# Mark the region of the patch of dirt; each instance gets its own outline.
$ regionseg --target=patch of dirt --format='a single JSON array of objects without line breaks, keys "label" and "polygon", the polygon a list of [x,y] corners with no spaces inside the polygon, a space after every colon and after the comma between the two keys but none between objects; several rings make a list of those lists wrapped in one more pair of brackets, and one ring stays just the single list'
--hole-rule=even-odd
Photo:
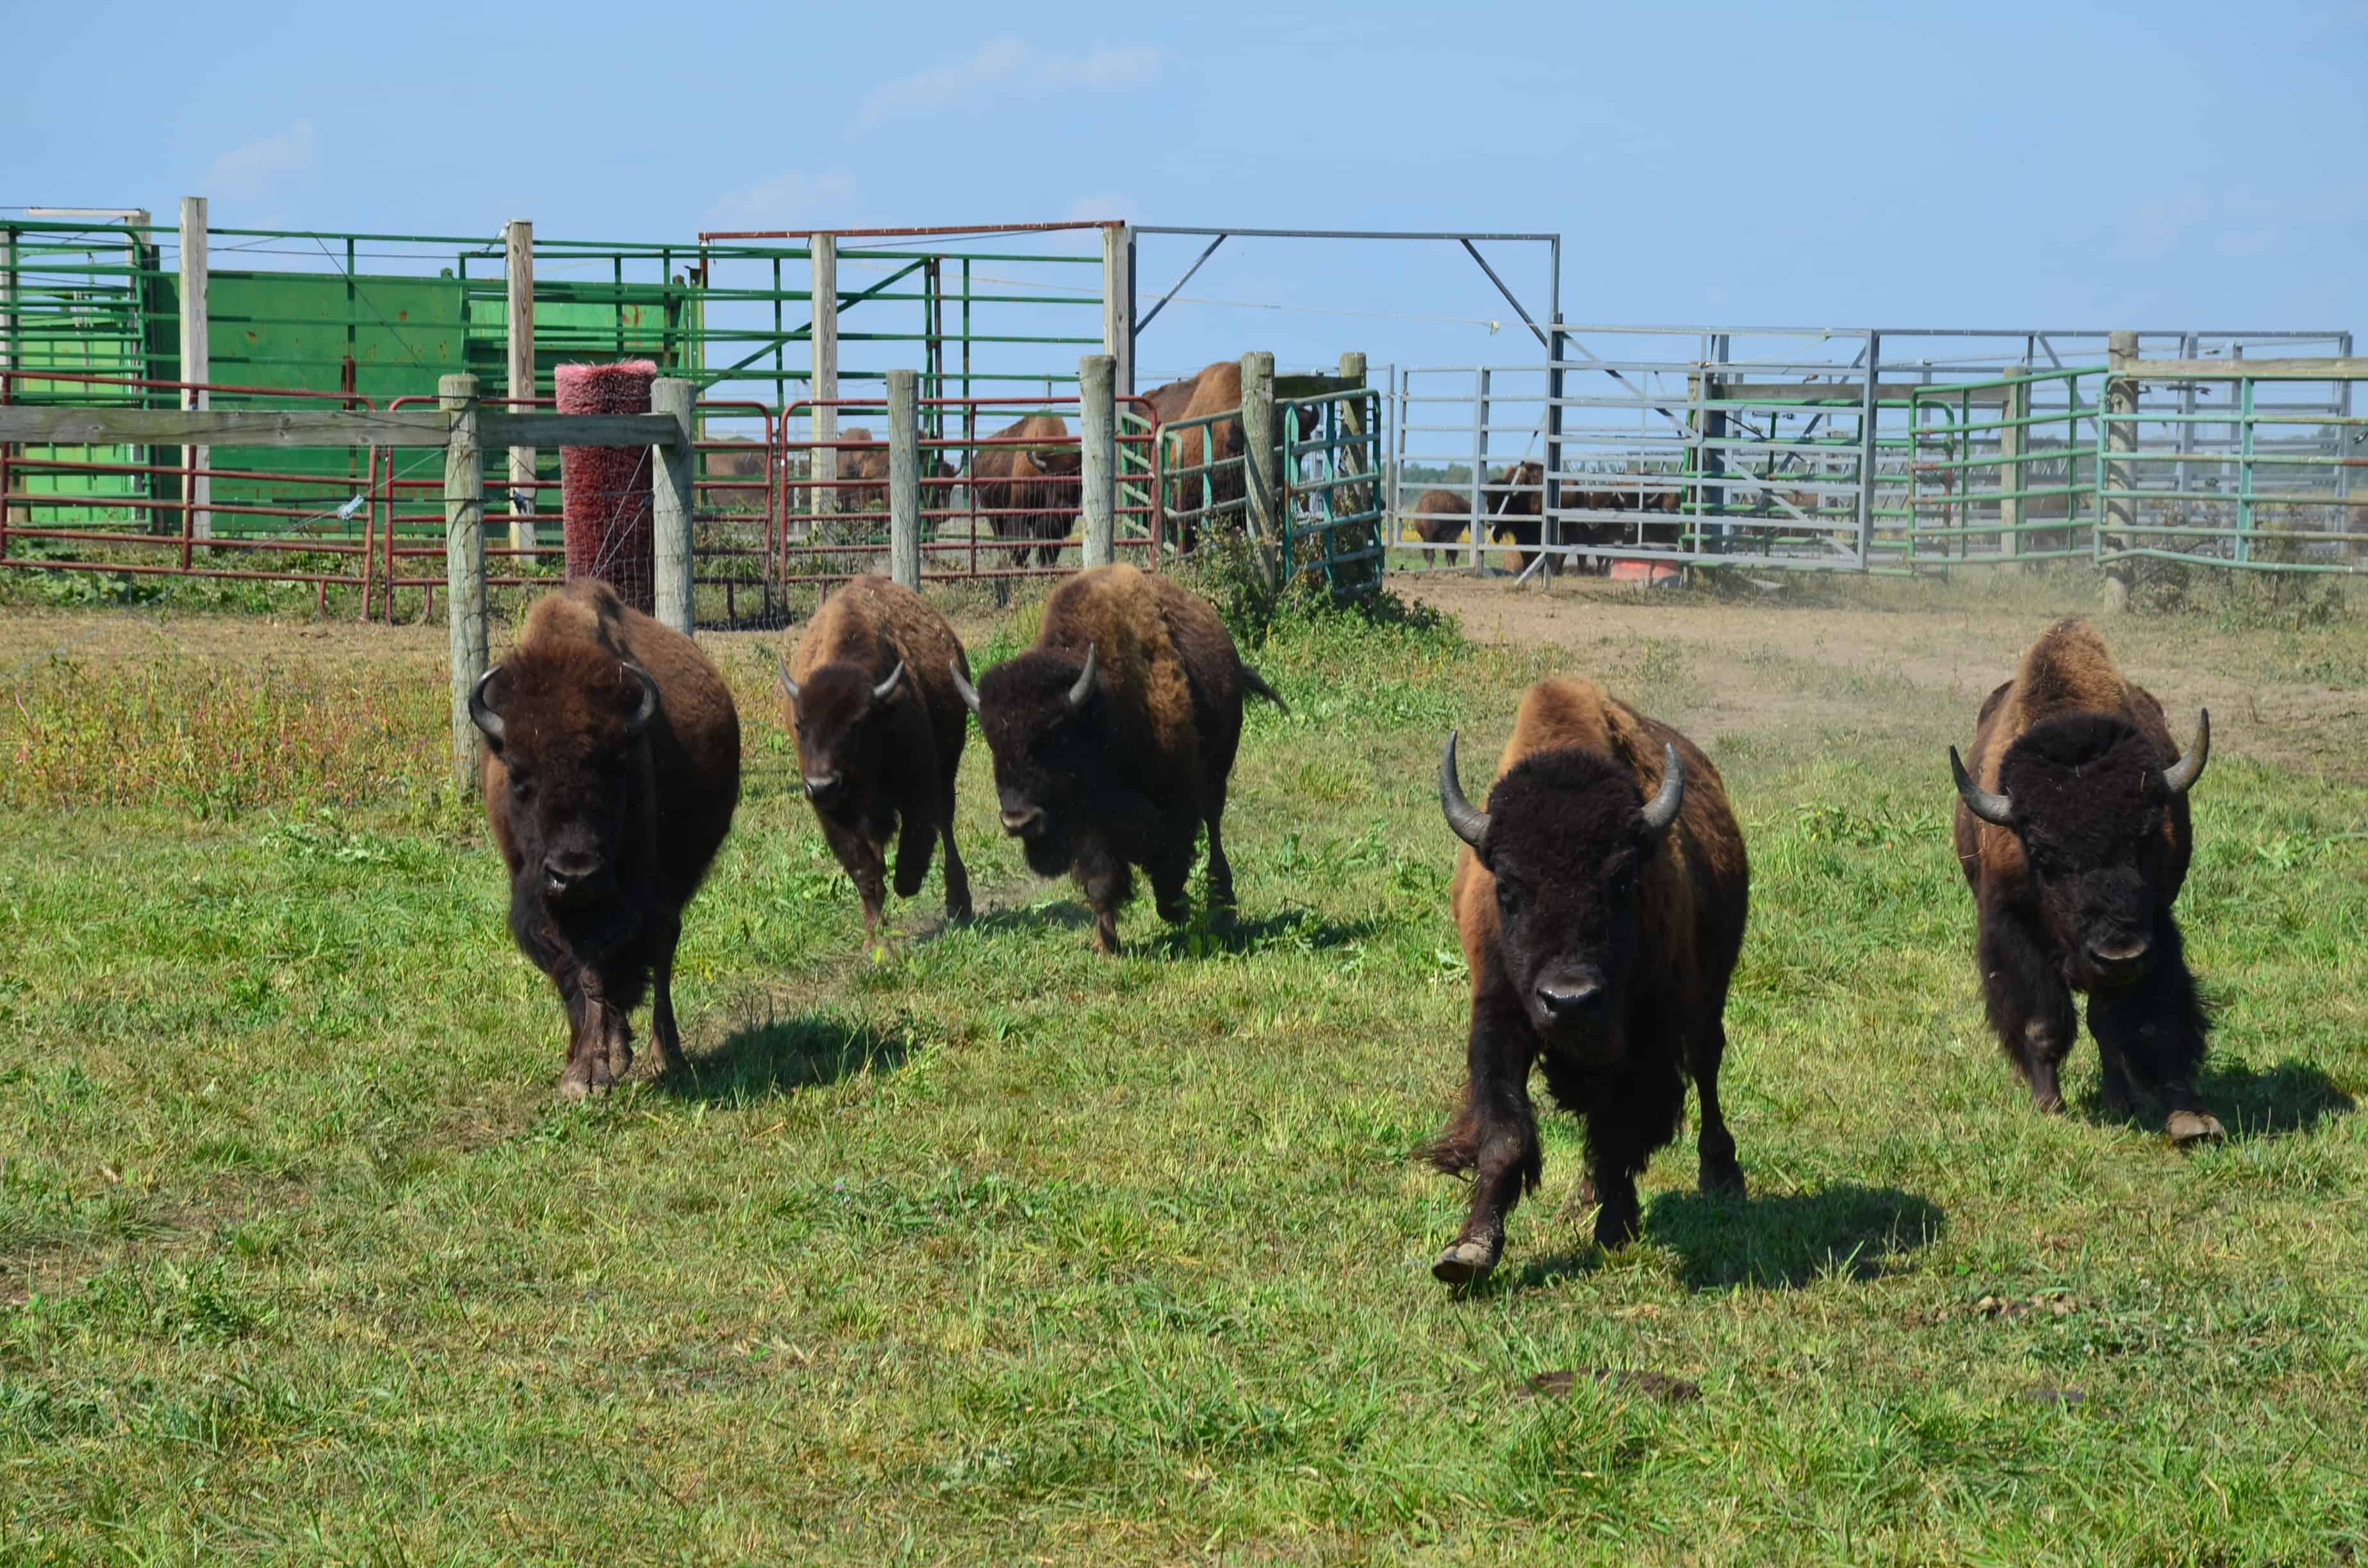
[{"label": "patch of dirt", "polygon": [[[1884,585],[1867,586],[1865,604],[1787,603],[1783,588],[1757,603],[1565,579],[1550,590],[1458,574],[1430,573],[1395,576],[1390,585],[1406,598],[1457,615],[1467,635],[1484,642],[1569,647],[1579,673],[1600,665],[1604,644],[1656,640],[1678,650],[1686,673],[1709,690],[1693,722],[1736,731],[1847,722],[1853,713],[1887,720],[1923,717],[1969,739],[1979,701],[2009,676],[2027,644],[2057,615],[2094,614],[2127,674],[2162,699],[2180,738],[2191,733],[2198,707],[2213,712],[2214,752],[2256,758],[2346,781],[2368,781],[2368,688],[2279,677],[2281,668],[2347,668],[2368,654],[2368,626],[2355,620],[2301,632],[2226,631],[2206,617],[2109,617],[2065,585],[2035,583],[2009,593],[1899,585],[1893,602],[1884,602]],[[1860,585],[1810,585],[1799,592],[1822,601]],[[2296,640],[2319,651],[2317,660],[2294,654]]]}]

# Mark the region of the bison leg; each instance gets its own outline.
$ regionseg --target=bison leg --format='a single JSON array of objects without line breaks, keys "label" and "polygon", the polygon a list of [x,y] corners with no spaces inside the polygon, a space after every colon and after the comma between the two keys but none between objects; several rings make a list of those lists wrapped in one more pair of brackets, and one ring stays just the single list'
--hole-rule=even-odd
[{"label": "bison leg", "polygon": [[905,812],[897,841],[894,880],[894,890],[899,897],[910,898],[919,892],[926,876],[933,845],[938,835],[937,826],[924,812]]},{"label": "bison leg", "polygon": [[652,955],[654,983],[652,1034],[659,1053],[662,1072],[668,1074],[686,1073],[688,1064],[681,1044],[671,996],[671,973],[680,933],[679,918],[666,922],[653,936]]},{"label": "bison leg", "polygon": [[1133,895],[1132,871],[1128,864],[1098,839],[1087,839],[1081,848],[1076,860],[1076,879],[1095,915],[1094,948],[1106,954],[1118,955],[1122,949],[1117,933],[1117,914]]},{"label": "bison leg", "polygon": [[886,894],[883,861],[880,850],[859,831],[847,828],[826,818],[821,818],[825,836],[837,860],[857,888],[864,914],[867,947],[872,942],[882,915]]},{"label": "bison leg", "polygon": [[1524,1191],[1535,1191],[1542,1174],[1542,1154],[1528,1083],[1534,1047],[1525,1017],[1501,983],[1474,999],[1467,1051],[1467,1083],[1463,1101],[1441,1136],[1425,1154],[1442,1172],[1473,1175],[1473,1185],[1466,1218],[1455,1240],[1432,1265],[1434,1277],[1452,1285],[1470,1284],[1490,1274],[1502,1256],[1506,1221]]},{"label": "bison leg", "polygon": [[950,788],[941,804],[939,828],[944,854],[945,908],[949,918],[961,921],[971,920],[974,914],[966,869],[956,846],[953,829],[954,801]]},{"label": "bison leg", "polygon": [[2208,1021],[2183,956],[2183,941],[2174,920],[2160,920],[2153,936],[2153,965],[2144,979],[2118,990],[2091,994],[2087,1019],[2103,1051],[2119,1054],[2138,1080],[2156,1089],[2167,1110],[2166,1131],[2180,1146],[2222,1137],[2226,1130],[2204,1108],[2192,1081],[2205,1055]]},{"label": "bison leg", "polygon": [[586,994],[582,971],[571,969],[555,977],[567,1010],[570,1028],[569,1048],[559,1092],[561,1098],[570,1100],[584,1098],[591,1093],[591,1057],[594,1050],[604,1051],[605,1009]]},{"label": "bison leg", "polygon": [[2009,908],[1985,913],[1977,946],[1977,963],[1983,976],[1987,1013],[2008,1057],[2029,1085],[2033,1104],[2044,1112],[2055,1113],[2063,1109],[2058,1071],[2073,1042],[2077,1025],[2071,994],[2053,959],[2019,914]]},{"label": "bison leg", "polygon": [[1725,1122],[1718,1094],[1717,1081],[1725,1045],[1723,1017],[1713,1019],[1697,1040],[1690,1066],[1700,1101],[1699,1159],[1698,1187],[1702,1192],[1745,1196],[1746,1183],[1736,1157],[1735,1141]]},{"label": "bison leg", "polygon": [[1234,908],[1235,900],[1232,869],[1224,846],[1222,833],[1222,801],[1207,819],[1208,852],[1207,887],[1209,903],[1212,908],[1229,912]]}]

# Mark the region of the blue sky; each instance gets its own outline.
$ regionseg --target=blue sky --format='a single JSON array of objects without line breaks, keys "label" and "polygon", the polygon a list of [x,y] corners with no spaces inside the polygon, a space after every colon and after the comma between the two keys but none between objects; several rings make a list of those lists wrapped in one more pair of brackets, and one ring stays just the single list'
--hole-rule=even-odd
[{"label": "blue sky", "polygon": [[[594,0],[552,8],[429,2],[396,7],[111,6],[0,0],[16,70],[0,105],[0,204],[145,204],[165,217],[180,193],[209,193],[217,224],[491,234],[511,214],[533,216],[542,234],[656,240],[724,228],[1121,217],[1174,224],[1559,230],[1570,320],[1850,324],[2358,328],[2368,247],[2368,6],[2357,4],[1740,6],[1417,7],[1378,1],[1308,13],[1233,6],[631,6]],[[1300,364],[1360,346],[1383,358],[1463,362],[1531,355],[1488,282],[1451,247],[1234,244],[1186,292],[1292,310],[1180,303],[1146,333],[1141,360],[1152,371],[1264,346]],[[1198,248],[1178,239],[1144,243],[1144,287],[1164,288]],[[1498,269],[1542,308],[1543,256],[1500,246]]]}]

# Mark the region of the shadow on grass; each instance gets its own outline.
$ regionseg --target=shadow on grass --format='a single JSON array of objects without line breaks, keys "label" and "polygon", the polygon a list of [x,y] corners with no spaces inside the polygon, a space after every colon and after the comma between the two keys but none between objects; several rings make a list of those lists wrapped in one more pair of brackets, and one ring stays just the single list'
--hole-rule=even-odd
[{"label": "shadow on grass", "polygon": [[1091,910],[1076,901],[1053,899],[1014,908],[999,908],[984,911],[965,924],[941,921],[928,936],[934,937],[956,930],[968,930],[990,934],[1002,931],[1035,931],[1049,928],[1090,929],[1094,919]]},{"label": "shadow on grass", "polygon": [[1141,950],[1167,958],[1187,959],[1217,955],[1242,956],[1268,950],[1315,951],[1343,947],[1368,937],[1380,927],[1376,920],[1331,921],[1304,909],[1285,909],[1251,920],[1213,916],[1202,910],[1188,924],[1165,927],[1159,935],[1141,942]]},{"label": "shadow on grass", "polygon": [[892,1071],[911,1054],[915,1047],[909,1037],[822,1017],[804,1017],[747,1025],[732,1032],[713,1051],[691,1058],[689,1073],[666,1075],[659,1086],[677,1098],[694,1102],[726,1102],[757,1099],[834,1082],[864,1071]]},{"label": "shadow on grass", "polygon": [[[2229,1142],[2270,1139],[2313,1131],[2323,1119],[2353,1112],[2357,1102],[2317,1066],[2290,1058],[2263,1070],[2237,1061],[2208,1061],[2196,1080],[2202,1102],[2224,1124]],[[2114,1116],[2093,1096],[2085,1109],[2089,1119],[2100,1125],[2121,1125],[2158,1134],[2164,1122],[2161,1108],[2141,1096],[2137,1107],[2125,1115]]]},{"label": "shadow on grass", "polygon": [[1748,1199],[1674,1193],[1655,1198],[1647,1209],[1645,1237],[1678,1253],[1684,1283],[1697,1290],[1743,1286],[1772,1290],[1798,1289],[1827,1274],[1868,1280],[1883,1274],[1888,1258],[1938,1240],[1946,1224],[1943,1210],[1928,1199],[1894,1188],[1839,1184],[1820,1190]]},{"label": "shadow on grass", "polygon": [[[1828,1273],[1866,1280],[1883,1273],[1886,1257],[1936,1241],[1946,1226],[1941,1207],[1913,1193],[1845,1184],[1814,1192],[1749,1199],[1672,1192],[1652,1199],[1647,1209],[1643,1240],[1678,1254],[1681,1279],[1692,1290],[1718,1290],[1741,1285],[1770,1290],[1798,1289]],[[1605,1267],[1607,1254],[1590,1240],[1531,1261],[1516,1272],[1500,1272],[1469,1291],[1474,1296],[1520,1293],[1585,1277]],[[1555,1218],[1584,1232],[1592,1223],[1593,1206],[1575,1204]]]}]

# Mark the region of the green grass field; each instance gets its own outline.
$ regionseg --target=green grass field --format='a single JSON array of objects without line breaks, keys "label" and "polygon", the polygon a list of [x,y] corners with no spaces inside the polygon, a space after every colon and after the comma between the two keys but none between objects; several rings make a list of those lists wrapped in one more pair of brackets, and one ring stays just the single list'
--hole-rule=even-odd
[{"label": "green grass field", "polygon": [[[2350,1563],[2368,1544],[2368,949],[2367,624],[2235,630],[2195,617],[2109,626],[2184,736],[2208,697],[2219,744],[2195,796],[2200,853],[2180,910],[2221,1023],[2204,1092],[2234,1136],[2183,1157],[2146,1125],[2101,1120],[2084,1041],[2063,1119],[2034,1116],[1981,1025],[1943,750],[2054,604],[2038,585],[1794,610],[1558,596],[1543,631],[1497,636],[1489,604],[1538,621],[1539,600],[1471,588],[1455,632],[1288,622],[1254,655],[1293,709],[1252,708],[1228,825],[1243,906],[1236,927],[1167,930],[1139,903],[1123,960],[1097,959],[1072,889],[1033,881],[994,829],[983,744],[966,759],[963,828],[984,918],[939,930],[936,876],[879,955],[799,799],[760,640],[715,640],[742,699],[750,765],[738,824],[689,920],[677,993],[699,1078],[561,1108],[562,1013],[503,927],[504,884],[480,821],[442,785],[441,634],[170,619],[132,628],[16,615],[0,757],[0,1563],[714,1562]],[[1504,1267],[1467,1300],[1429,1278],[1463,1190],[1410,1163],[1460,1083],[1465,1002],[1432,771],[1445,729],[1463,727],[1474,791],[1527,681],[1581,671],[1697,736],[1724,771],[1750,839],[1755,911],[1729,1016],[1728,1108],[1753,1193],[1743,1204],[1696,1198],[1690,1134],[1649,1172],[1645,1239],[1610,1256],[1586,1243],[1573,1124],[1548,1116],[1546,1189],[1515,1215]]]}]

